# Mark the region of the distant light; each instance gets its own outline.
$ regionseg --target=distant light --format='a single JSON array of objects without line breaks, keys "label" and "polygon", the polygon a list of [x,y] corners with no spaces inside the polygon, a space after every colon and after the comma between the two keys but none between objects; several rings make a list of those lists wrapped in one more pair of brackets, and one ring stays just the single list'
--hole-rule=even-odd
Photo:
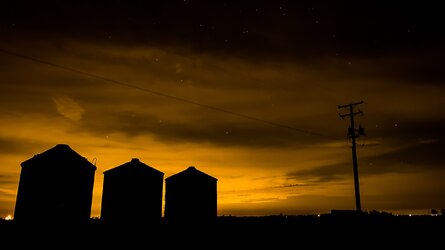
[{"label": "distant light", "polygon": [[409,217],[413,216],[411,215],[413,214],[409,214]]},{"label": "distant light", "polygon": [[11,220],[14,218],[9,214],[8,214],[5,219],[6,220]]},{"label": "distant light", "polygon": [[319,214],[317,214],[317,217],[321,217],[321,215]]}]

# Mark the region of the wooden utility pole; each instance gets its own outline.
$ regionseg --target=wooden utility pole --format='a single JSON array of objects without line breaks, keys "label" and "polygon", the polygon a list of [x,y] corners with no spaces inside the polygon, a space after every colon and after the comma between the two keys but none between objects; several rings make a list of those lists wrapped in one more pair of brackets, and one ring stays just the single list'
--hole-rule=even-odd
[{"label": "wooden utility pole", "polygon": [[343,120],[346,116],[350,118],[350,126],[348,129],[348,136],[352,141],[352,159],[353,163],[354,181],[355,192],[356,206],[356,211],[360,212],[362,211],[361,207],[360,194],[359,182],[358,167],[356,149],[356,138],[360,136],[360,135],[364,135],[364,129],[360,126],[357,130],[355,127],[354,116],[359,114],[363,116],[363,112],[359,109],[354,113],[354,107],[358,105],[363,104],[363,100],[361,102],[344,105],[339,105],[338,108],[341,109],[347,108],[349,113],[341,114],[340,112],[339,115]]}]

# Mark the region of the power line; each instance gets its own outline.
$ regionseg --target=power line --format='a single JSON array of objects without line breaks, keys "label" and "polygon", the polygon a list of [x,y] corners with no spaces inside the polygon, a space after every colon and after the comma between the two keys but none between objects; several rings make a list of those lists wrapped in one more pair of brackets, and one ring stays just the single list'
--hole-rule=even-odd
[{"label": "power line", "polygon": [[157,91],[145,88],[139,86],[116,80],[99,75],[80,70],[52,62],[44,60],[34,57],[0,48],[0,52],[12,56],[42,64],[74,73],[81,75],[87,76],[93,78],[99,79],[105,82],[130,88],[144,92],[160,96],[182,102],[217,111],[235,116],[278,127],[303,133],[307,135],[313,135],[333,140],[342,140],[344,139],[302,129],[291,126],[270,121],[244,114],[213,106],[179,97],[167,94]]}]

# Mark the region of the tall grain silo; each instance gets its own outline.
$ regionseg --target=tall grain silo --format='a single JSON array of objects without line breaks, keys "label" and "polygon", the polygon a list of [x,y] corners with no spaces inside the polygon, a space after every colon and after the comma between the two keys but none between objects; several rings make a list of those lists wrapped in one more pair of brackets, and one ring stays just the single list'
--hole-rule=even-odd
[{"label": "tall grain silo", "polygon": [[96,167],[85,158],[77,153],[67,145],[63,144],[58,145],[21,163],[21,172],[14,215],[16,222],[24,222],[39,221],[64,223],[71,222],[86,222],[90,219],[94,178]]},{"label": "tall grain silo", "polygon": [[168,223],[211,223],[217,218],[217,179],[207,174],[196,169],[195,167],[191,166],[185,170],[169,177],[166,180],[165,212],[164,214],[165,218]]},{"label": "tall grain silo", "polygon": [[143,223],[153,225],[161,222],[162,217],[162,205],[163,183],[164,173],[157,170],[139,161],[139,159],[133,158],[131,161],[119,166],[104,172],[104,178],[101,213],[101,219],[106,223]]}]

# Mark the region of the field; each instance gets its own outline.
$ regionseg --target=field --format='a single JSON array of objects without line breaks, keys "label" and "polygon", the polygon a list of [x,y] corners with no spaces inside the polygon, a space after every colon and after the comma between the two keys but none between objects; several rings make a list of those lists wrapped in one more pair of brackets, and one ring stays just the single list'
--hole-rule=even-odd
[{"label": "field", "polygon": [[106,225],[98,219],[92,219],[89,223],[81,225],[74,225],[42,223],[37,225],[19,225],[11,221],[0,221],[1,235],[13,239],[19,244],[26,244],[19,239],[33,239],[32,243],[44,246],[77,246],[83,244],[100,247],[126,246],[130,249],[140,246],[187,247],[210,247],[210,248],[239,246],[250,247],[289,247],[308,244],[313,247],[329,245],[343,247],[373,247],[393,246],[397,247],[421,245],[423,250],[438,244],[442,244],[445,231],[445,216],[397,216],[383,213],[343,214],[305,215],[293,216],[279,215],[256,217],[220,216],[214,223],[202,224],[193,223],[177,225],[163,223],[151,226],[138,223],[136,219],[126,224],[114,225]]}]

